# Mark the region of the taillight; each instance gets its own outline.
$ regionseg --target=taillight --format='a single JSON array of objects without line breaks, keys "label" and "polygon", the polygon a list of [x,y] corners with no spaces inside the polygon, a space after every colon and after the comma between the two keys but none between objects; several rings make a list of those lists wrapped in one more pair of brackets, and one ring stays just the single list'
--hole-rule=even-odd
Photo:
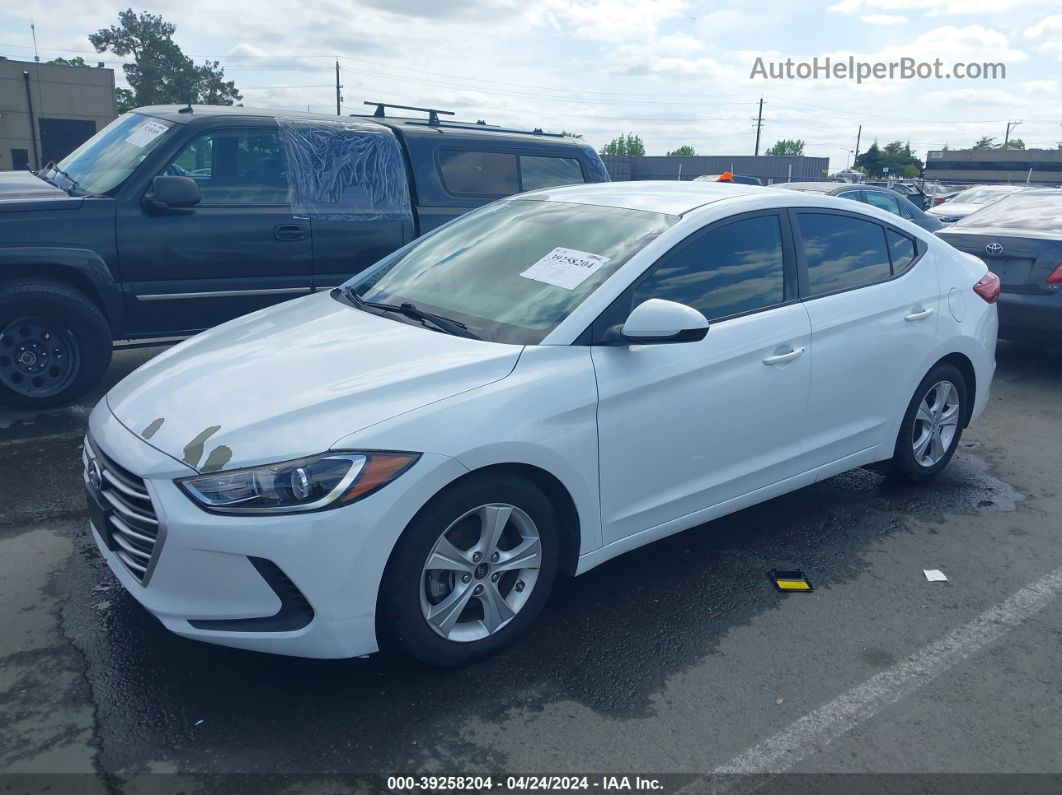
[{"label": "taillight", "polygon": [[999,297],[1000,291],[1000,281],[998,276],[989,270],[974,286],[973,290],[988,303],[995,303]]},{"label": "taillight", "polygon": [[946,199],[943,197],[934,197],[932,201],[932,206],[937,206],[941,204],[945,203]]},{"label": "taillight", "polygon": [[1062,284],[1062,263],[1060,263],[1048,277],[1047,282],[1049,284]]}]

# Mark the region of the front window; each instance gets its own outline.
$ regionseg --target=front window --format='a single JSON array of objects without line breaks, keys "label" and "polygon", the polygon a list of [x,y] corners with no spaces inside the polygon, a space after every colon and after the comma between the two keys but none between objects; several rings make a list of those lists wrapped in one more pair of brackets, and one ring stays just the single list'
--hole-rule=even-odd
[{"label": "front window", "polygon": [[499,201],[470,213],[390,259],[382,267],[347,283],[362,300],[391,305],[412,304],[419,309],[462,322],[477,337],[497,342],[536,345],[625,262],[679,219],[675,216],[610,207],[525,199]]},{"label": "front window", "polygon": [[121,185],[139,165],[167,136],[174,125],[164,120],[133,113],[122,115],[76,149],[56,166],[42,170],[41,176],[54,182],[61,188],[87,194],[105,194]]}]

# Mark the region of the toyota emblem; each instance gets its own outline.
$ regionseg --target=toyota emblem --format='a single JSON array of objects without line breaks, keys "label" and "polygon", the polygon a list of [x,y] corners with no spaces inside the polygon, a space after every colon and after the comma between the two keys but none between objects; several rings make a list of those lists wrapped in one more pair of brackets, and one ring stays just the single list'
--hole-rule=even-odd
[{"label": "toyota emblem", "polygon": [[998,243],[994,242],[986,245],[985,249],[988,254],[992,256],[999,256],[1003,254],[1004,250],[1003,244]]}]

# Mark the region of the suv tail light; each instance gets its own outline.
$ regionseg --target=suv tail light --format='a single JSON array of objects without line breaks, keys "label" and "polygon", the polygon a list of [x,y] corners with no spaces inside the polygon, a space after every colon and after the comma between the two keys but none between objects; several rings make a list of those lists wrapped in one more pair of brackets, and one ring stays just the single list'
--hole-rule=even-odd
[{"label": "suv tail light", "polygon": [[1000,291],[1000,281],[998,276],[989,270],[973,287],[973,290],[988,303],[995,303],[999,297]]},{"label": "suv tail light", "polygon": [[1047,282],[1049,284],[1062,284],[1062,263],[1060,263],[1048,277]]}]

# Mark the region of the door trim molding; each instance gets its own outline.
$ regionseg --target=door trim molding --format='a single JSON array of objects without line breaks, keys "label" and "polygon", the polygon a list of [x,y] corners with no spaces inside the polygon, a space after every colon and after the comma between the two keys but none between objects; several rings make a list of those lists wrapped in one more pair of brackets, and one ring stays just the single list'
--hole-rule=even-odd
[{"label": "door trim molding", "polygon": [[199,292],[166,293],[148,294],[139,294],[135,296],[137,301],[146,301],[227,297],[253,296],[283,294],[308,294],[312,292],[312,287],[289,287],[283,288],[205,291]]}]

